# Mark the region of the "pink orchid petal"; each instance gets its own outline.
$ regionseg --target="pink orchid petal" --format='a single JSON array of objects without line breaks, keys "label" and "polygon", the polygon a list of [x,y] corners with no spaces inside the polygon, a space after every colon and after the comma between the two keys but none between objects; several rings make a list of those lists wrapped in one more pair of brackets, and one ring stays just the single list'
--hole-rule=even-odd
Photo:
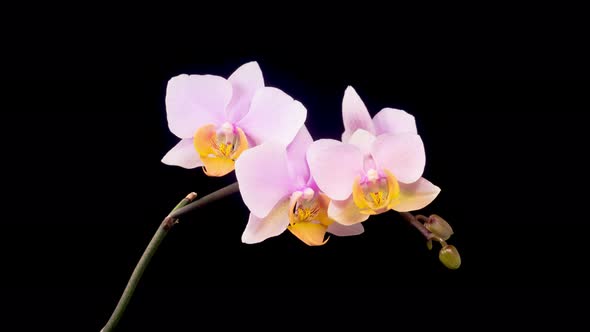
[{"label": "pink orchid petal", "polygon": [[337,222],[334,222],[328,226],[327,231],[328,232],[334,235],[343,237],[346,236],[354,236],[362,234],[364,232],[364,228],[361,223],[359,223],[347,226],[341,224]]},{"label": "pink orchid petal", "polygon": [[371,133],[375,133],[374,125],[367,108],[353,87],[348,86],[345,91],[342,105],[344,128],[345,130],[343,134],[343,142],[347,142],[349,137],[358,129],[363,129]]},{"label": "pink orchid petal", "polygon": [[232,86],[227,80],[221,77],[212,75],[187,75],[183,74],[170,79],[167,86],[166,99],[167,118],[169,127],[172,133],[181,138],[191,138],[200,127],[210,124],[221,124],[225,118],[225,110],[232,96]]},{"label": "pink orchid petal", "polygon": [[355,146],[334,140],[326,139],[321,139],[313,143],[309,148],[307,154],[307,159],[312,176],[318,186],[326,195],[332,199],[343,200],[350,196],[355,178],[362,174],[363,168],[363,156],[360,150]]},{"label": "pink orchid petal", "polygon": [[183,139],[166,154],[162,159],[163,164],[178,166],[189,169],[195,168],[203,165],[198,153],[195,148],[192,139]]},{"label": "pink orchid petal", "polygon": [[386,169],[393,173],[397,180],[404,183],[412,183],[419,179],[423,172],[425,167],[426,158],[423,143],[419,135],[411,134],[391,135],[393,134],[384,134],[378,137],[373,144],[371,153],[376,163],[379,168]]},{"label": "pink orchid petal", "polygon": [[242,235],[242,243],[253,244],[261,242],[271,237],[277,236],[284,232],[289,224],[288,210],[289,206],[289,199],[279,201],[276,205],[265,218],[260,218],[251,213],[250,214],[248,223]]},{"label": "pink orchid petal", "polygon": [[400,183],[400,192],[399,203],[393,206],[393,210],[404,212],[412,211],[422,209],[432,202],[438,195],[442,189],[423,178],[419,178],[416,182],[409,184]]},{"label": "pink orchid petal", "polygon": [[230,76],[228,80],[231,84],[233,88],[233,93],[231,101],[227,109],[227,117],[230,122],[236,122],[243,118],[248,111],[250,106],[250,103],[257,89],[264,87],[264,81],[262,72],[257,62],[253,61],[245,64],[240,67]]},{"label": "pink orchid petal", "polygon": [[391,108],[385,108],[378,112],[373,119],[377,136],[378,135],[385,134],[393,134],[397,135],[406,133],[413,134],[417,134],[417,129],[414,116],[411,115],[405,111]]},{"label": "pink orchid petal", "polygon": [[287,157],[291,172],[292,178],[296,180],[297,186],[305,186],[308,182],[310,175],[309,167],[307,162],[306,155],[309,146],[313,143],[313,139],[310,134],[305,125],[303,125],[293,140],[289,145],[287,149]]},{"label": "pink orchid petal", "polygon": [[248,136],[253,139],[254,143],[258,145],[267,141],[271,141],[287,145],[292,141],[304,123],[306,118],[307,112],[304,106],[279,89],[268,87],[264,87],[256,91],[252,100],[249,112],[238,122],[238,126],[243,129]]},{"label": "pink orchid petal", "polygon": [[292,191],[292,180],[290,177],[286,152],[284,145],[270,142],[244,151],[235,163],[235,170],[237,179],[239,183],[241,195],[245,204],[253,214],[261,218],[266,217],[278,201],[282,199]]},{"label": "pink orchid petal", "polygon": [[363,129],[358,129],[349,137],[348,144],[354,145],[358,147],[364,155],[369,155],[371,151],[371,147],[375,140],[376,136],[369,132]]},{"label": "pink orchid petal", "polygon": [[328,215],[330,218],[343,225],[348,226],[360,223],[367,220],[370,215],[366,214],[362,214],[359,209],[354,202],[353,198],[349,197],[348,199],[339,201],[335,200],[331,201],[328,208]]}]

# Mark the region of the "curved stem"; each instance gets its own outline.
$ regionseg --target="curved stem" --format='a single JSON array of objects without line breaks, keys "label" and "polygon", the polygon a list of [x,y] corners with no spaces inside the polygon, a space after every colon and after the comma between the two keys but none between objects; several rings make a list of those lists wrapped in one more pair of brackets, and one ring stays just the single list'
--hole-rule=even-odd
[{"label": "curved stem", "polygon": [[161,223],[144,252],[133,272],[121,297],[116,307],[109,320],[101,332],[111,332],[117,325],[125,311],[134,292],[145,270],[162,241],[168,233],[172,226],[177,223],[180,216],[194,210],[205,206],[210,203],[236,192],[240,190],[236,182],[210,194],[194,202],[192,202],[196,197],[196,193],[191,193],[180,202]]},{"label": "curved stem", "polygon": [[429,218],[423,215],[416,215],[415,218],[422,223],[426,223],[429,219]]},{"label": "curved stem", "polygon": [[210,194],[196,201],[178,209],[172,211],[169,217],[174,218],[178,218],[188,213],[200,208],[209,203],[234,193],[239,192],[239,187],[237,182],[233,182],[235,183],[229,185]]},{"label": "curved stem", "polygon": [[400,215],[408,222],[414,227],[421,232],[424,237],[428,240],[435,239],[436,237],[420,222],[411,213],[407,212],[399,212]]}]

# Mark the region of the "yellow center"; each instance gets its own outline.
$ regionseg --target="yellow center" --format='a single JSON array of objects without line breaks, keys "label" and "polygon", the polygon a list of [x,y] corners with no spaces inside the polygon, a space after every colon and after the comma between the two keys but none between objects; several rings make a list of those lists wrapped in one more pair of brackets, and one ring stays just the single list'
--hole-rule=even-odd
[{"label": "yellow center", "polygon": [[226,158],[233,159],[231,155],[232,155],[232,147],[235,146],[231,143],[217,143],[219,144],[214,143],[212,144],[216,144],[216,149],[219,151],[218,156]]},{"label": "yellow center", "polygon": [[247,138],[241,128],[235,128],[235,133],[232,127],[229,131],[224,128],[218,132],[215,125],[210,124],[199,128],[195,134],[193,141],[195,149],[199,154],[200,158],[204,165],[204,170],[207,175],[212,176],[222,176],[229,173],[234,169],[235,163],[243,151],[248,148]]},{"label": "yellow center", "polygon": [[369,193],[370,196],[376,206],[380,206],[383,205],[384,201],[385,201],[384,196],[386,196],[386,195],[383,191],[379,191],[377,192],[373,192]]},{"label": "yellow center", "polygon": [[304,207],[297,208],[297,211],[293,213],[293,220],[291,220],[291,224],[293,224],[299,222],[312,222],[318,214],[320,208],[316,206],[303,208]]},{"label": "yellow center", "polygon": [[387,170],[383,170],[386,176],[375,179],[369,180],[361,184],[358,176],[353,185],[353,199],[362,214],[378,214],[389,210],[399,202],[400,190],[397,180],[393,174]]},{"label": "yellow center", "polygon": [[327,217],[327,208],[330,200],[324,195],[319,193],[309,200],[301,197],[292,200],[289,212],[289,219],[290,223],[288,229],[296,236],[305,243],[311,246],[317,246],[325,244],[329,239],[323,240],[328,227],[333,221]]}]

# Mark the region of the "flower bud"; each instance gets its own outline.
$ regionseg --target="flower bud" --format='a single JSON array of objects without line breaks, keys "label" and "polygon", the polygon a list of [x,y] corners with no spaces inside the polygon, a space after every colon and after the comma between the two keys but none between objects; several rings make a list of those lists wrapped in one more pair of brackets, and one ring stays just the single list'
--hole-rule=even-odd
[{"label": "flower bud", "polygon": [[458,269],[461,264],[461,258],[457,249],[452,245],[446,245],[439,251],[439,259],[447,268],[452,269]]},{"label": "flower bud", "polygon": [[424,224],[425,227],[436,236],[437,236],[446,241],[450,238],[453,233],[453,231],[451,227],[444,219],[437,215],[433,213]]}]

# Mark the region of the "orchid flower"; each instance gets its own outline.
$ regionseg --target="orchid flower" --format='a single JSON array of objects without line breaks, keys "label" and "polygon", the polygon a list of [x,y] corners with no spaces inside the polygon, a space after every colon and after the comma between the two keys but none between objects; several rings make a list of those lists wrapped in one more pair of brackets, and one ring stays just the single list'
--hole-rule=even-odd
[{"label": "orchid flower", "polygon": [[244,152],[236,164],[236,174],[243,200],[250,211],[249,221],[242,236],[242,241],[249,244],[258,243],[282,233],[287,229],[307,245],[314,246],[322,245],[326,243],[324,239],[326,232],[339,236],[348,236],[361,234],[364,230],[361,224],[350,226],[343,226],[328,217],[327,212],[330,200],[324,193],[320,191],[311,175],[306,159],[306,151],[314,141],[304,125],[299,131],[292,143],[287,146],[276,142],[268,142]]},{"label": "orchid flower", "polygon": [[223,176],[233,170],[235,162],[246,149],[260,144],[266,141],[272,141],[286,145],[290,143],[304,123],[306,116],[306,110],[303,105],[277,88],[265,87],[261,70],[256,62],[250,62],[241,66],[227,79],[213,75],[188,75],[184,74],[174,77],[168,82],[166,100],[167,117],[169,129],[182,140],[163,157],[162,162],[169,165],[175,165],[187,168],[203,167],[206,174],[210,176]]},{"label": "orchid flower", "polygon": [[425,166],[425,152],[422,140],[417,133],[414,117],[403,111],[385,107],[372,120],[365,105],[352,87],[348,87],[345,92],[343,103],[343,118],[345,130],[342,136],[343,141],[324,139],[314,142],[307,152],[307,157],[311,173],[319,188],[332,200],[328,209],[328,216],[343,225],[352,225],[367,220],[370,215],[382,213],[391,209],[401,212],[411,211],[421,209],[434,200],[440,191],[440,188],[421,177]]}]

